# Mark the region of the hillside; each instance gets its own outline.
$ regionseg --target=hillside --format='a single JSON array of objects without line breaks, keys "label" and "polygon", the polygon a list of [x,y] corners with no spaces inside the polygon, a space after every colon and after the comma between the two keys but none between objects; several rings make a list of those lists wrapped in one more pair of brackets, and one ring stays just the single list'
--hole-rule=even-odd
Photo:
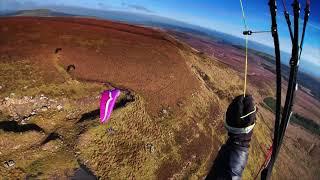
[{"label": "hillside", "polygon": [[[56,178],[60,179],[74,177],[80,170],[89,172],[98,177],[132,179],[200,179],[205,177],[221,145],[225,141],[226,135],[223,125],[225,111],[232,98],[242,93],[243,79],[239,73],[215,57],[210,57],[198,52],[186,44],[177,40],[165,32],[148,28],[113,22],[82,18],[9,17],[0,19],[0,31],[2,35],[0,42],[0,162],[4,162],[4,166],[0,166],[0,174],[11,179],[23,179],[28,178],[45,179]],[[319,166],[319,138],[296,126],[291,125],[274,172],[275,179],[295,179],[302,176],[308,179],[317,179]],[[260,166],[264,160],[265,152],[271,141],[271,132],[273,116],[271,111],[260,106],[266,96],[273,96],[273,87],[266,84],[250,84],[250,93],[254,95],[259,109],[257,116],[257,124],[251,145],[249,162],[244,174],[244,179],[252,179],[257,173]],[[108,125],[100,125],[98,117],[99,113],[99,97],[102,90],[120,87],[122,93]],[[296,134],[301,134],[297,139]]]}]

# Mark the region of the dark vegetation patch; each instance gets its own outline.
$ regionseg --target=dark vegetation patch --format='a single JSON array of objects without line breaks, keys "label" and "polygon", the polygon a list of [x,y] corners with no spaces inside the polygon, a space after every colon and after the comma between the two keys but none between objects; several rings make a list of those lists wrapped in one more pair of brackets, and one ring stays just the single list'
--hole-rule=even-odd
[{"label": "dark vegetation patch", "polygon": [[[311,119],[309,119],[300,115],[294,112],[290,120],[290,123],[293,123],[298,125],[304,128],[310,132],[315,134],[320,135],[320,125],[316,123],[316,122]],[[266,109],[268,109],[274,113],[275,113],[276,107],[276,102],[274,98],[272,97],[268,97],[263,100],[265,104],[268,108]],[[283,109],[283,107],[282,106],[281,109],[281,113]]]},{"label": "dark vegetation patch", "polygon": [[73,64],[69,65],[67,67],[67,72],[69,73],[75,70],[75,65]]},{"label": "dark vegetation patch", "polygon": [[44,130],[42,128],[35,124],[27,124],[21,125],[17,123],[19,122],[13,121],[3,121],[1,122],[0,123],[0,130],[2,130],[6,132],[13,132],[17,133],[31,131],[44,132]]},{"label": "dark vegetation patch", "polygon": [[58,54],[61,50],[62,52],[62,48],[56,48],[55,50],[55,54]]},{"label": "dark vegetation patch", "polygon": [[49,142],[50,141],[58,139],[62,140],[62,136],[57,133],[53,132],[54,133],[50,133],[42,143],[41,141],[41,145],[43,145]]}]

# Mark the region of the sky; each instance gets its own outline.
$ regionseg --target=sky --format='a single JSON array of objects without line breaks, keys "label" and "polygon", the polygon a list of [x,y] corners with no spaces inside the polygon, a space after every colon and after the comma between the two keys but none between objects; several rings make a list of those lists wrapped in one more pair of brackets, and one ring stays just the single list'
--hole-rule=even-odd
[{"label": "sky", "polygon": [[[127,11],[161,16],[170,18],[196,25],[219,31],[243,38],[242,32],[244,28],[239,0],[227,0],[223,1],[219,0],[134,0],[56,0],[52,1],[38,0],[0,0],[0,10],[11,9],[25,9],[37,7],[54,5],[57,6],[75,6],[95,9]],[[314,65],[313,70],[320,69],[320,0],[311,0],[311,13],[304,42],[304,47],[302,55],[302,59],[312,66]],[[243,4],[245,11],[248,28],[254,31],[265,30],[270,30],[270,25],[271,21],[269,11],[268,0],[243,0]],[[280,39],[280,46],[281,50],[286,52],[291,53],[291,42],[286,22],[284,17],[281,1],[278,0],[278,27]],[[257,34],[249,37],[251,40],[273,47],[273,40],[269,33]],[[292,14],[291,1],[287,0],[286,5],[290,14]],[[302,4],[302,8],[300,17],[303,19],[305,0],[299,0]],[[301,19],[301,27],[303,22]],[[291,18],[293,23],[293,16]]]}]

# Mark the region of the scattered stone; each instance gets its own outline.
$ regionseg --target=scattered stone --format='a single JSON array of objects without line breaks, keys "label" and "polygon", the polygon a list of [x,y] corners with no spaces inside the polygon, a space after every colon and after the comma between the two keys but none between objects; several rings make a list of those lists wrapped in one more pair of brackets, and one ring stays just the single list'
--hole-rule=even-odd
[{"label": "scattered stone", "polygon": [[135,100],[134,95],[130,94],[127,94],[126,97],[127,101],[132,102]]},{"label": "scattered stone", "polygon": [[15,164],[16,163],[12,160],[9,160],[4,162],[4,167],[9,168],[14,166]]},{"label": "scattered stone", "polygon": [[42,112],[44,112],[48,110],[48,107],[47,106],[43,106],[41,109]]},{"label": "scattered stone", "polygon": [[168,113],[168,112],[166,109],[162,109],[162,114],[167,115]]},{"label": "scattered stone", "polygon": [[10,160],[8,161],[9,167],[11,167],[15,165],[15,162],[12,160]]},{"label": "scattered stone", "polygon": [[18,146],[13,147],[13,149],[17,150],[18,149],[22,146],[20,145],[16,145]]},{"label": "scattered stone", "polygon": [[62,105],[58,105],[57,108],[59,112],[61,109],[63,109],[63,106]]},{"label": "scattered stone", "polygon": [[27,104],[17,104],[14,106],[15,110],[15,112],[18,116],[22,117],[26,117],[29,116],[33,109],[31,104],[29,103],[25,103]]},{"label": "scattered stone", "polygon": [[114,134],[115,133],[115,129],[114,129],[111,127],[110,126],[107,130],[108,133],[110,134]]},{"label": "scattered stone", "polygon": [[22,125],[23,125],[27,124],[27,120],[28,122],[29,118],[24,118],[26,119],[22,119],[20,123]]},{"label": "scattered stone", "polygon": [[66,116],[66,119],[69,120],[78,119],[79,117],[78,112],[72,112]]},{"label": "scattered stone", "polygon": [[149,143],[145,145],[146,152],[147,151],[151,153],[153,153],[155,150],[155,148],[153,144]]},{"label": "scattered stone", "polygon": [[182,101],[178,101],[177,104],[178,107],[182,107],[183,106],[183,102]]},{"label": "scattered stone", "polygon": [[45,97],[42,93],[40,96],[40,100],[44,100],[49,98]]},{"label": "scattered stone", "polygon": [[29,100],[29,97],[28,96],[24,96],[23,99],[27,101]]},{"label": "scattered stone", "polygon": [[49,102],[52,103],[57,103],[57,101],[53,99],[49,99]]}]

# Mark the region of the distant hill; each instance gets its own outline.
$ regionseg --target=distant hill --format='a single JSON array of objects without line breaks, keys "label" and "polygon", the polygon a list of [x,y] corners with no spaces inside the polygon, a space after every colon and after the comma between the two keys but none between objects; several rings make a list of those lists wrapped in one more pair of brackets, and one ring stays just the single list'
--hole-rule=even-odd
[{"label": "distant hill", "polygon": [[[320,86],[320,79],[318,78],[316,78],[304,72],[300,71],[298,73],[297,79],[298,77],[298,83],[304,87],[310,90],[310,92],[316,99],[320,100],[320,90],[319,92]],[[262,64],[264,67],[274,73],[276,73],[275,70],[275,60],[274,62],[275,57],[271,55],[261,52],[251,49],[249,49],[249,51],[263,58],[267,61],[273,65],[271,66],[269,66],[265,64]],[[283,78],[288,81],[289,80],[290,68],[288,65],[284,64],[282,64],[281,69]]]},{"label": "distant hill", "polygon": [[36,9],[34,10],[24,10],[13,12],[4,13],[0,15],[1,16],[31,16],[44,17],[48,17],[65,16],[76,16],[74,15],[65,13],[54,11],[47,9]]}]

